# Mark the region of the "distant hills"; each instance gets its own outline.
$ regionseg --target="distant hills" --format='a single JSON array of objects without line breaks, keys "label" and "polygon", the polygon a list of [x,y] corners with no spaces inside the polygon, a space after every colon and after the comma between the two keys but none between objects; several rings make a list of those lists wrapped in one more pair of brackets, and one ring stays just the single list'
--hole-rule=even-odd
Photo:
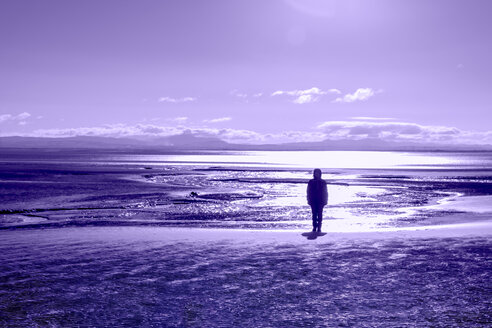
[{"label": "distant hills", "polygon": [[163,137],[150,137],[122,138],[90,136],[60,137],[56,138],[40,137],[22,137],[18,136],[0,137],[0,148],[47,148],[70,149],[116,149],[120,150],[131,149],[174,150],[374,150],[384,151],[393,150],[409,151],[422,150],[427,151],[436,150],[449,151],[492,150],[492,145],[460,145],[428,144],[407,142],[403,143],[386,141],[368,138],[360,140],[327,140],[316,142],[300,142],[277,144],[264,144],[258,145],[229,143],[218,138],[207,136],[199,136],[189,133]]},{"label": "distant hills", "polygon": [[223,149],[228,148],[231,144],[214,137],[200,137],[187,133],[165,137],[143,138],[123,138],[90,136],[60,137],[53,138],[49,137],[22,137],[18,136],[6,137],[0,137],[0,148],[58,148],[67,149],[71,148],[82,149],[120,149],[151,148],[194,149],[199,150],[212,149]]}]

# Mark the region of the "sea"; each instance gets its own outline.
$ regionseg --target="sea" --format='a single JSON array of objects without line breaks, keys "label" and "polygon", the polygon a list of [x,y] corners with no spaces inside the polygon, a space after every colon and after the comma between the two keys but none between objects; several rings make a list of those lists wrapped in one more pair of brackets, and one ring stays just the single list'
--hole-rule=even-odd
[{"label": "sea", "polygon": [[[266,151],[188,151],[36,149],[0,149],[0,327],[472,327],[492,327],[492,242],[490,233],[492,208],[492,152]],[[306,188],[314,168],[320,168],[328,185],[329,201],[324,211],[323,234],[311,239],[311,212],[306,200]],[[445,228],[477,226],[482,227],[470,235],[457,228],[453,234],[432,233]]]},{"label": "sea", "polygon": [[33,150],[1,149],[0,154],[0,228],[79,226],[94,225],[145,225],[255,229],[303,229],[310,225],[310,209],[306,201],[306,187],[314,168],[320,168],[328,184],[329,202],[324,211],[325,227],[331,231],[356,231],[389,227],[453,223],[464,220],[479,220],[492,211],[492,152],[387,152],[365,151],[246,151],[154,152],[86,150]]}]

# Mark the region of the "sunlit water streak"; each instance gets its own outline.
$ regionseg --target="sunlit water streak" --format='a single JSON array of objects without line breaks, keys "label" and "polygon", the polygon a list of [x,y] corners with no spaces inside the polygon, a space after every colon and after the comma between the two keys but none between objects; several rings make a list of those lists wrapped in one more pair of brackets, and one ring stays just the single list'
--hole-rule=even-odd
[{"label": "sunlit water streak", "polygon": [[194,164],[202,164],[206,165],[213,164],[240,166],[253,166],[299,168],[315,168],[334,169],[338,168],[347,169],[399,169],[431,168],[435,169],[442,168],[463,168],[492,167],[492,158],[490,154],[478,153],[441,153],[364,151],[255,151],[239,152],[227,151],[220,154],[216,152],[204,152],[198,155],[194,154],[148,155],[127,155],[111,157],[107,160],[122,163],[165,164],[169,163]]}]

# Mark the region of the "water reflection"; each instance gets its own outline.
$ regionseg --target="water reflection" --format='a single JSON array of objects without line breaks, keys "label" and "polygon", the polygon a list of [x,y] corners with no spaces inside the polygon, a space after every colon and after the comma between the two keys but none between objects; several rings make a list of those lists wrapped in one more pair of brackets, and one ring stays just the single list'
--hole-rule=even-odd
[{"label": "water reflection", "polygon": [[326,169],[342,168],[347,169],[378,169],[397,168],[408,169],[463,167],[491,166],[492,162],[492,155],[480,153],[460,153],[402,152],[364,151],[249,151],[241,152],[225,151],[220,153],[210,152],[173,154],[153,155],[120,155],[107,158],[113,161],[132,163],[141,163],[147,165],[167,165],[171,164],[182,165],[207,165],[265,167],[306,168],[318,167]]}]

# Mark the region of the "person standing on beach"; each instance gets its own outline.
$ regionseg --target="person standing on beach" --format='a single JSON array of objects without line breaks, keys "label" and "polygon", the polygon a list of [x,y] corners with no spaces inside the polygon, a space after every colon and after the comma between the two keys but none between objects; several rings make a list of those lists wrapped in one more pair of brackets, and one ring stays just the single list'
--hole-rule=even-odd
[{"label": "person standing on beach", "polygon": [[314,169],[313,174],[314,178],[309,181],[307,189],[307,203],[311,206],[312,212],[313,228],[312,232],[321,232],[322,219],[323,207],[328,203],[328,197],[327,184],[325,180],[321,179],[322,173],[320,169]]}]

